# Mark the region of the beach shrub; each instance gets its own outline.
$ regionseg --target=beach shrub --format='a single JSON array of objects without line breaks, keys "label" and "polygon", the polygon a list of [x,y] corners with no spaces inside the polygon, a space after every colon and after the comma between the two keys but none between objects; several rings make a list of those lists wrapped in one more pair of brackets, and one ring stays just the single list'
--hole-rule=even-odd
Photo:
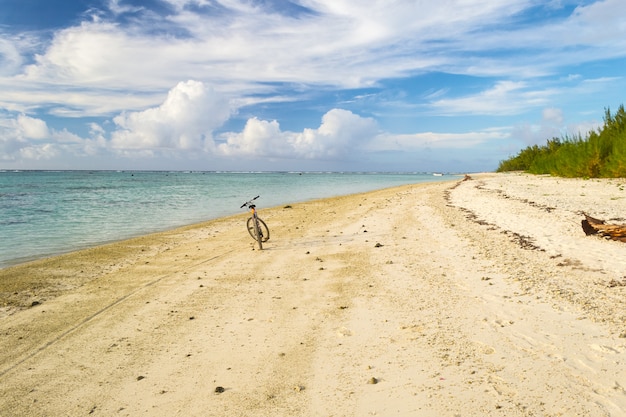
[{"label": "beach shrub", "polygon": [[564,177],[580,177],[587,178],[610,177],[626,177],[626,113],[622,104],[613,116],[608,108],[605,113],[604,126],[596,131],[590,131],[586,137],[579,135],[573,137],[555,138],[549,139],[544,146],[533,145],[521,150],[518,155],[507,160],[500,162],[497,172],[516,171],[524,171],[535,174],[547,174]]},{"label": "beach shrub", "polygon": [[623,104],[613,117],[607,110],[606,118],[610,122],[606,123],[603,132],[605,137],[605,141],[610,143],[611,147],[611,152],[607,157],[603,167],[602,173],[604,177],[626,177],[626,114]]}]

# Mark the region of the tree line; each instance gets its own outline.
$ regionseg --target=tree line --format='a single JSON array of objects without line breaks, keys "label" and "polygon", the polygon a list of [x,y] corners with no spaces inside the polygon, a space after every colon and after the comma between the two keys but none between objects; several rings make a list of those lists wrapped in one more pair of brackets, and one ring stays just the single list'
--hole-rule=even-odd
[{"label": "tree line", "polygon": [[534,174],[548,174],[561,177],[600,178],[611,178],[626,177],[626,113],[623,103],[614,115],[609,109],[605,109],[604,125],[596,131],[590,131],[586,137],[579,134],[573,137],[553,138],[548,140],[544,146],[533,145],[521,150],[518,155],[500,162],[497,172],[518,171],[523,171]]}]

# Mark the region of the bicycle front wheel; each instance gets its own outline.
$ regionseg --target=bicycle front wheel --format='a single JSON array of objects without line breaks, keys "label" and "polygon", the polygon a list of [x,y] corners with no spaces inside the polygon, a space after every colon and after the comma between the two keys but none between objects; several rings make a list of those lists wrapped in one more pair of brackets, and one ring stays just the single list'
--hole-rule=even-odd
[{"label": "bicycle front wheel", "polygon": [[[261,242],[265,242],[269,240],[270,236],[270,233],[268,228],[264,221],[257,217],[257,221],[258,229],[260,234]],[[250,235],[254,240],[258,240],[255,232],[254,223],[254,217],[250,217],[247,221],[247,228]]]}]

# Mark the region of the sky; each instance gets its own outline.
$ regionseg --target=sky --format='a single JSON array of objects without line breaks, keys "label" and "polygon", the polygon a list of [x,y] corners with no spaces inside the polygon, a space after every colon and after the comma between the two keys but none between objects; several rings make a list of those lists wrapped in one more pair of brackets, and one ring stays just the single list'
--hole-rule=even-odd
[{"label": "sky", "polygon": [[151,0],[0,0],[0,169],[144,169],[151,170],[477,172],[496,170],[499,163],[531,145],[543,145],[550,139],[583,136],[601,127],[606,110],[616,110],[624,101],[626,90],[626,15],[620,0]]}]

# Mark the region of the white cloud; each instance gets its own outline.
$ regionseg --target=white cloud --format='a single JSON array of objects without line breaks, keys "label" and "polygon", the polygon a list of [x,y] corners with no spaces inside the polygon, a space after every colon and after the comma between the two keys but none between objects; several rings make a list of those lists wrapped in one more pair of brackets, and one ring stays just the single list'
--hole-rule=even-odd
[{"label": "white cloud", "polygon": [[[59,131],[48,127],[45,121],[19,113],[15,118],[0,118],[0,160],[8,161],[31,160],[42,160],[51,159],[65,155],[82,155],[86,146],[94,140],[86,140],[64,128]],[[106,143],[100,142],[99,147],[105,147]]]},{"label": "white cloud", "polygon": [[46,143],[46,144],[33,145],[29,145],[24,147],[19,150],[19,154],[21,159],[30,160],[49,160],[54,158],[60,155],[60,151],[55,144]]},{"label": "white cloud", "polygon": [[[240,96],[269,91],[268,83],[297,83],[303,85],[322,85],[353,88],[374,85],[378,80],[399,77],[420,71],[438,71],[453,67],[456,73],[502,75],[529,74],[528,58],[515,60],[490,58],[487,65],[483,53],[505,45],[525,51],[528,46],[528,32],[511,27],[508,32],[481,30],[489,22],[505,23],[517,13],[532,5],[529,1],[510,0],[486,3],[477,1],[417,3],[409,0],[390,3],[375,1],[303,1],[302,6],[311,8],[311,13],[297,19],[246,1],[197,2],[169,0],[176,13],[127,25],[103,21],[88,21],[56,32],[48,47],[35,57],[35,62],[24,68],[21,80],[54,85],[59,103],[68,103],[68,107],[76,107],[77,101],[67,102],[71,97],[57,86],[88,87],[106,95],[116,92],[117,99],[106,101],[118,104],[115,112],[138,108],[136,103],[129,103],[128,90],[142,93],[166,90],[183,76],[220,86],[220,91]],[[556,41],[554,35],[546,41],[545,31],[562,30],[560,24],[555,30],[550,26],[534,28],[537,46]],[[551,67],[561,59],[554,55],[550,59],[532,60],[535,74],[545,73],[540,67]],[[206,7],[220,5],[220,14],[198,14],[185,7],[191,4]],[[116,14],[129,11],[117,1],[109,1],[109,7]],[[562,54],[559,43],[548,48],[552,54]],[[90,94],[79,106],[87,106],[89,101],[97,98]],[[25,103],[29,97],[19,96]],[[157,104],[154,94],[151,105]],[[178,35],[176,28],[187,36]],[[74,95],[86,95],[75,90]]]},{"label": "white cloud", "polygon": [[38,151],[48,144],[44,141],[50,138],[50,132],[46,124],[43,120],[30,117],[23,114],[20,114],[13,118],[0,117],[0,161],[14,161],[22,159],[40,159],[43,155],[45,151]]},{"label": "white cloud", "polygon": [[142,7],[127,5],[122,5],[120,4],[120,0],[108,0],[108,7],[113,13],[117,15],[130,12],[136,12],[142,10]]},{"label": "white cloud", "polygon": [[23,140],[18,136],[15,121],[10,119],[4,119],[0,118],[0,161],[14,161],[19,150],[23,145]]},{"label": "white cloud", "polygon": [[431,103],[431,107],[435,109],[440,114],[450,115],[462,113],[466,114],[497,115],[508,115],[517,114],[529,108],[537,107],[546,104],[551,96],[556,93],[551,90],[531,90],[527,82],[498,81],[494,86],[477,94],[453,98],[436,100]]},{"label": "white cloud", "polygon": [[563,113],[561,109],[550,107],[552,108],[547,108],[542,111],[543,122],[558,126],[562,125],[564,118]]},{"label": "white cloud", "polygon": [[226,133],[221,136],[227,141],[218,145],[216,150],[219,153],[230,156],[242,155],[249,156],[278,156],[286,152],[285,141],[285,135],[281,132],[278,121],[266,121],[253,118],[248,120],[242,132],[238,133],[232,132]]},{"label": "white cloud", "polygon": [[[535,4],[529,0],[426,2],[403,1],[387,2],[368,0],[362,2],[307,0],[298,3],[312,12],[295,18],[265,4],[239,0],[219,1],[168,0],[172,11],[159,17],[151,13],[138,13],[125,25],[99,18],[57,31],[51,40],[38,43],[45,46],[29,65],[23,67],[21,75],[2,79],[0,70],[1,107],[24,111],[45,105],[52,114],[63,117],[106,116],[124,111],[135,111],[158,105],[161,94],[181,79],[195,79],[217,87],[232,100],[246,101],[258,95],[279,91],[281,82],[302,85],[301,92],[318,85],[346,88],[373,86],[380,80],[405,76],[410,73],[451,70],[456,73],[489,76],[524,77],[548,73],[567,56],[567,62],[584,63],[584,57],[571,48],[565,50],[561,47],[587,28],[616,37],[619,32],[619,14],[613,13],[619,0],[608,0],[580,8],[571,18],[544,22],[531,28],[506,25],[516,15]],[[480,113],[511,114],[532,106],[546,106],[545,97],[515,96],[488,96],[507,86],[504,82],[482,96],[434,103],[436,108],[456,112],[473,107]],[[32,42],[20,44],[0,42],[0,53],[11,57],[11,68],[24,62],[22,55],[32,52]],[[126,6],[116,0],[108,0],[109,11],[116,15],[148,9]],[[502,49],[503,45],[514,52],[514,59],[492,55],[489,51]],[[594,54],[614,55],[619,48],[596,48]],[[220,13],[195,13],[198,7],[215,7]],[[610,15],[612,30],[608,31],[602,19]],[[528,54],[529,44],[543,52]],[[491,24],[506,29],[484,30]],[[290,91],[292,101],[300,92]]]},{"label": "white cloud", "polygon": [[557,108],[545,108],[542,112],[542,118],[539,122],[519,124],[512,129],[511,137],[521,141],[527,146],[532,145],[544,145],[549,139],[556,138],[562,139],[566,137],[572,137],[580,135],[585,138],[590,131],[597,129],[602,124],[592,121],[582,121],[565,125],[565,118],[561,109]]},{"label": "white cloud", "polygon": [[429,149],[470,149],[482,144],[493,141],[502,141],[510,138],[510,130],[507,128],[493,128],[482,131],[478,131],[458,133],[434,132],[427,132],[411,134],[393,134],[385,133],[378,136],[371,144],[368,150],[373,151],[387,151],[391,150],[400,151],[411,151]]},{"label": "white cloud", "polygon": [[113,148],[137,150],[146,149],[156,150],[161,149],[203,149],[205,145],[211,147],[212,131],[223,124],[229,118],[231,111],[229,104],[223,97],[201,82],[195,81],[180,82],[176,87],[170,90],[165,100],[160,106],[147,109],[143,111],[123,113],[113,119],[117,129],[112,133],[111,142]]},{"label": "white cloud", "polygon": [[602,0],[591,4],[578,6],[570,19],[568,19],[567,26],[562,29],[567,31],[570,44],[576,44],[583,43],[588,45],[605,46],[615,49],[614,53],[622,55],[618,51],[626,45],[626,26],[624,23],[624,14],[621,12],[624,6],[623,0]]},{"label": "white cloud", "polygon": [[47,126],[46,122],[40,119],[32,118],[28,116],[22,114],[17,117],[17,124],[19,129],[20,135],[26,139],[45,139],[49,137],[50,133]]},{"label": "white cloud", "polygon": [[325,113],[318,128],[306,128],[299,132],[281,131],[278,121],[268,121],[250,118],[241,132],[229,132],[221,135],[222,143],[216,146],[211,133],[227,120],[231,113],[229,103],[221,96],[201,82],[187,80],[172,88],[161,105],[143,111],[123,113],[113,118],[114,128],[108,140],[106,131],[101,125],[94,123],[89,124],[89,138],[82,138],[64,129],[60,131],[49,129],[43,120],[20,114],[14,119],[3,119],[0,141],[6,154],[4,159],[24,158],[38,160],[60,156],[79,156],[104,154],[111,152],[128,157],[153,157],[159,154],[177,153],[209,158],[213,155],[232,157],[244,156],[252,159],[275,158],[308,159],[339,159],[349,157],[359,148],[364,152],[379,130],[375,119],[361,117],[344,109],[334,109]]},{"label": "white cloud", "polygon": [[350,152],[358,152],[359,148],[363,149],[374,138],[378,130],[376,122],[370,118],[364,118],[344,109],[332,109],[323,116],[321,125],[316,129],[307,128],[300,132],[281,131],[278,121],[265,121],[254,118],[248,120],[244,129],[241,133],[229,133],[222,135],[226,142],[218,145],[217,150],[221,154],[231,156],[246,156],[280,158],[331,159],[348,157]]},{"label": "white cloud", "polygon": [[17,77],[20,80],[55,83],[71,87],[84,86],[104,88],[116,88],[131,87],[139,90],[162,85],[163,70],[170,67],[164,60],[168,53],[172,52],[176,45],[166,40],[154,39],[147,37],[135,36],[120,29],[118,25],[110,23],[95,23],[85,22],[78,26],[66,28],[56,33],[44,53],[35,56],[35,63],[26,66],[22,75]]},{"label": "white cloud", "polygon": [[23,62],[23,59],[20,53],[17,45],[16,45],[8,39],[3,39],[0,31],[0,76],[9,76],[14,74],[21,66]]},{"label": "white cloud", "polygon": [[[520,128],[529,142],[551,132],[564,131],[565,118],[557,100],[584,95],[599,97],[624,81],[599,73],[595,83],[584,80],[595,75],[585,64],[593,60],[624,56],[626,34],[620,0],[589,1],[569,17],[561,12],[579,3],[572,0],[541,2],[534,0],[461,0],[438,2],[355,0],[302,0],[289,5],[310,10],[294,16],[279,1],[253,2],[246,0],[162,0],[170,6],[167,11],[131,6],[120,0],[107,0],[108,11],[90,10],[84,22],[49,33],[32,33],[0,38],[0,109],[24,115],[0,121],[0,143],[5,159],[20,154],[34,158],[52,155],[111,152],[116,155],[150,156],[164,152],[201,156],[315,159],[343,158],[362,151],[416,149],[423,147],[456,148],[479,145],[504,138],[502,129],[479,128],[478,118],[472,119],[473,127],[464,133],[436,133],[435,122],[423,129],[417,124],[427,111],[430,115],[518,116],[545,108],[543,120]],[[251,116],[242,131],[222,134],[216,147],[212,135],[240,107],[253,116],[259,103],[298,102],[304,97],[323,117],[319,126],[314,122],[285,132],[280,129],[281,107],[264,120]],[[391,106],[381,107],[384,97],[395,97],[394,105],[412,115],[404,119],[394,114],[405,132],[422,132],[403,135],[381,134],[376,121],[336,107],[348,107],[363,114],[388,114]],[[376,87],[383,82],[396,90],[384,95],[374,91],[369,101],[344,102],[345,90],[322,104],[311,92],[324,91],[326,99],[331,89]],[[45,113],[59,118],[101,117],[89,127],[89,138],[82,138],[65,129],[57,130],[47,127]],[[430,79],[424,77],[424,84],[403,85],[399,80],[421,74],[436,74]],[[569,82],[555,70],[570,62],[577,65]],[[458,86],[463,77],[492,85],[479,91],[468,85]],[[537,19],[525,11],[540,15],[539,8],[555,8]],[[460,131],[464,128],[444,126],[441,131]]]},{"label": "white cloud", "polygon": [[86,140],[77,135],[71,132],[64,128],[60,131],[53,131],[53,138],[55,143],[68,144],[74,144],[83,145]]}]

